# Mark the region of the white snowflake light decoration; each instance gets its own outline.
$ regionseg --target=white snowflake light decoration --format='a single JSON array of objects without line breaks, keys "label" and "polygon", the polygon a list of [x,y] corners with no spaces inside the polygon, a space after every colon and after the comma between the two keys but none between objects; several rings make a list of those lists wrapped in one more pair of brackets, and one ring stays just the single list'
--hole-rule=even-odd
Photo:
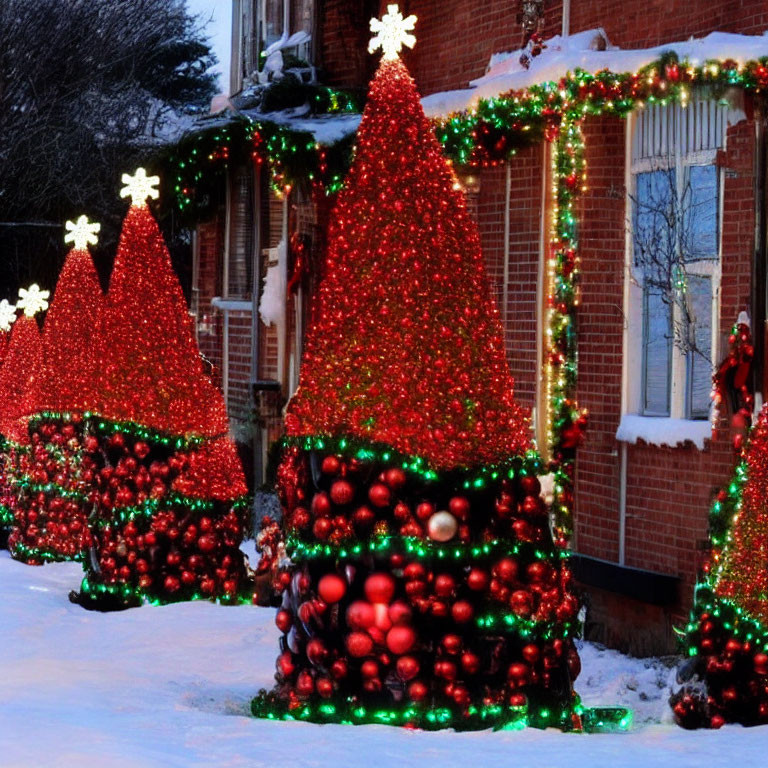
[{"label": "white snowflake light decoration", "polygon": [[159,176],[147,176],[145,168],[140,167],[136,171],[133,177],[126,173],[122,175],[122,181],[125,185],[120,192],[120,197],[130,197],[133,205],[143,205],[147,198],[157,199],[159,196],[159,191],[154,187],[158,186],[160,181]]},{"label": "white snowflake light decoration", "polygon": [[90,222],[85,215],[81,215],[76,222],[68,221],[64,224],[67,231],[64,237],[64,243],[72,242],[75,249],[81,250],[85,250],[89,244],[97,244],[97,234],[100,230],[100,223]]},{"label": "white snowflake light decoration", "polygon": [[0,303],[0,331],[4,331],[6,332],[10,330],[13,323],[16,319],[16,307],[10,304],[7,300],[3,299]]},{"label": "white snowflake light decoration", "polygon": [[17,309],[22,309],[27,317],[33,317],[39,312],[47,309],[50,292],[46,290],[41,290],[36,283],[31,285],[28,289],[19,288],[19,299],[16,304]]},{"label": "white snowflake light decoration", "polygon": [[373,53],[378,47],[382,49],[384,60],[395,60],[399,58],[399,53],[404,45],[412,49],[417,39],[409,32],[414,30],[417,17],[413,14],[404,19],[397,4],[388,4],[386,13],[381,20],[374,18],[370,20],[370,30],[376,35],[369,41],[368,52]]}]

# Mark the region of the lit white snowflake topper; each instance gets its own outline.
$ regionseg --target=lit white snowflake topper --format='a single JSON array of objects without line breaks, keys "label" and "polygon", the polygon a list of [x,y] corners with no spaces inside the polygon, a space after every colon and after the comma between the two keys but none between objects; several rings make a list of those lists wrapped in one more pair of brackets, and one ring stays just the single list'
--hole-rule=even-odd
[{"label": "lit white snowflake topper", "polygon": [[46,290],[41,290],[36,283],[31,285],[28,289],[19,288],[19,299],[16,304],[17,309],[22,309],[27,317],[33,317],[39,312],[47,309],[50,292]]},{"label": "lit white snowflake topper", "polygon": [[16,307],[10,304],[7,300],[3,299],[0,303],[0,331],[9,331],[13,323],[16,319]]},{"label": "lit white snowflake topper", "polygon": [[159,176],[147,176],[145,169],[141,167],[136,170],[134,177],[126,173],[122,175],[122,181],[125,185],[120,192],[120,197],[130,197],[132,204],[139,205],[143,205],[148,197],[154,199],[159,198],[159,191],[155,188],[160,182]]},{"label": "lit white snowflake topper", "polygon": [[369,41],[368,52],[373,53],[378,47],[382,49],[384,60],[395,60],[399,58],[399,53],[404,45],[412,49],[417,39],[409,32],[414,30],[417,17],[413,14],[404,19],[397,4],[388,4],[386,13],[381,20],[374,18],[370,20],[370,30],[376,35]]},{"label": "lit white snowflake topper", "polygon": [[85,215],[81,215],[75,222],[71,221],[66,221],[65,226],[67,232],[64,237],[64,243],[72,242],[75,249],[81,250],[85,250],[89,244],[97,244],[97,234],[100,230],[100,223],[90,222]]}]

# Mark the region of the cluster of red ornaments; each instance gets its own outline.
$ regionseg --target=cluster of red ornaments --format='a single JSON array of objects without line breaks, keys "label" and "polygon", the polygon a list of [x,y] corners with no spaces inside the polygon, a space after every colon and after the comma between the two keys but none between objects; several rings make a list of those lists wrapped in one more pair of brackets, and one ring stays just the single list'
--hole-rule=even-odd
[{"label": "cluster of red ornaments", "polygon": [[398,467],[381,468],[377,472],[372,462],[336,454],[325,455],[322,459],[293,447],[287,450],[278,472],[278,492],[285,515],[285,526],[288,532],[303,539],[336,544],[353,540],[367,540],[375,536],[396,535],[429,539],[438,542],[482,542],[511,537],[517,542],[539,544],[549,537],[546,510],[540,495],[540,483],[534,475],[524,474],[513,480],[505,479],[488,488],[452,492],[441,484],[428,482]]},{"label": "cluster of red ornaments", "polygon": [[[287,579],[285,599],[275,621],[284,634],[284,650],[278,660],[278,681],[287,686],[289,703],[304,700],[315,693],[324,699],[341,693],[358,697],[388,691],[391,703],[406,698],[416,703],[429,699],[433,705],[455,705],[464,710],[474,700],[470,692],[481,691],[483,704],[527,705],[527,694],[534,685],[544,691],[565,691],[580,670],[578,656],[570,641],[559,638],[543,642],[539,637],[525,643],[499,629],[486,633],[477,631],[476,612],[485,601],[476,592],[487,592],[489,578],[479,569],[470,570],[472,587],[459,585],[456,573],[434,573],[433,566],[397,553],[379,564],[389,570],[370,572],[360,564],[316,577],[310,565]],[[425,595],[428,582],[433,595]]]},{"label": "cluster of red ornaments", "polygon": [[[119,431],[88,437],[85,450],[104,456],[103,465],[94,475],[99,521],[93,533],[94,556],[86,564],[88,585],[127,586],[149,598],[170,601],[188,599],[196,594],[208,597],[233,598],[248,585],[245,562],[239,547],[243,531],[243,521],[229,500],[202,500],[180,495],[176,489],[184,485],[185,475],[195,464],[194,453],[173,450],[163,443],[137,438]],[[133,512],[125,515],[126,508],[133,508]],[[81,599],[95,596],[81,594]]]},{"label": "cluster of red ornaments", "polygon": [[[572,575],[555,553],[536,478],[529,475],[459,492],[448,483],[427,482],[421,476],[371,460],[362,461],[336,452],[323,455],[287,448],[279,472],[279,489],[289,533],[307,547],[322,542],[338,545],[388,536],[388,547],[339,558],[327,554],[311,557],[294,556],[295,567],[279,574],[282,605],[275,620],[283,635],[278,663],[276,696],[289,710],[311,700],[355,701],[368,706],[390,707],[401,702],[446,707],[464,717],[471,705],[522,707],[532,703],[561,708],[572,699],[571,681],[579,672],[579,659],[565,628],[575,619],[579,604],[569,590]],[[459,558],[437,554],[441,545],[463,543],[489,543],[488,551]],[[411,535],[424,539],[421,557],[407,550]],[[451,525],[429,526],[437,514],[455,519],[452,537]]]},{"label": "cluster of red ornaments", "polygon": [[722,616],[718,617],[708,611],[703,611],[699,617],[694,637],[698,644],[699,655],[696,661],[696,670],[700,677],[706,681],[706,691],[689,686],[682,689],[671,701],[677,723],[686,728],[710,727],[718,728],[730,721],[747,725],[768,724],[768,655],[757,638],[752,641],[736,639],[731,629],[726,628]]},{"label": "cluster of red ornaments", "polygon": [[99,455],[83,450],[86,438],[81,417],[73,416],[68,419],[38,420],[30,430],[30,445],[19,453],[19,480],[14,507],[14,522],[9,537],[9,548],[13,556],[30,564],[39,564],[46,560],[69,560],[79,556],[91,545],[91,535],[88,526],[88,514],[97,500],[93,491],[95,477],[101,463]]}]

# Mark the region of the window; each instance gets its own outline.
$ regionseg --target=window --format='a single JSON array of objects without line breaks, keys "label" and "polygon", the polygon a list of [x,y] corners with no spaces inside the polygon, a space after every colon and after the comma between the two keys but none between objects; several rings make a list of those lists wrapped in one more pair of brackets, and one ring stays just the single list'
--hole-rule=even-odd
[{"label": "window", "polygon": [[[273,71],[295,70],[295,74],[306,79],[314,76],[311,66],[311,52],[310,48],[313,20],[314,0],[261,0],[257,22],[257,41],[258,57],[255,68],[262,72],[266,69]],[[274,57],[280,57],[279,65],[274,61]]]},{"label": "window", "polygon": [[720,269],[720,199],[721,175],[715,160],[725,141],[728,109],[708,99],[695,99],[686,107],[676,105],[647,107],[635,116],[632,137],[632,160],[630,186],[631,217],[631,281],[635,298],[630,300],[630,325],[636,329],[630,340],[640,369],[632,409],[642,415],[690,419],[707,419],[710,402],[711,377],[716,351],[717,315]]},{"label": "window", "polygon": [[228,245],[225,275],[225,297],[246,300],[251,298],[253,279],[254,241],[255,237],[254,216],[254,170],[247,165],[239,168],[234,172],[230,181],[230,193],[228,209]]}]

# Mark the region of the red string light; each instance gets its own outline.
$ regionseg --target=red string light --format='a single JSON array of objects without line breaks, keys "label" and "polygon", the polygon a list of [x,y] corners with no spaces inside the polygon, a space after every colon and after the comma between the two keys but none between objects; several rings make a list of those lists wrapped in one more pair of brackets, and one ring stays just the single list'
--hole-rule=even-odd
[{"label": "red string light", "polygon": [[89,253],[85,250],[71,249],[58,280],[53,302],[47,314],[42,337],[44,363],[41,387],[40,409],[61,412],[82,412],[96,409],[97,404],[95,381],[96,360],[94,338],[98,333],[102,312],[103,297],[96,271]]},{"label": "red string light", "polygon": [[126,216],[107,297],[102,329],[100,374],[98,384],[100,395],[99,413],[104,417],[118,421],[132,421],[169,434],[214,436],[228,433],[228,421],[223,398],[204,371],[185,300],[160,231],[148,207],[133,205]]},{"label": "red string light", "polygon": [[456,179],[423,112],[414,82],[401,61],[384,61],[375,76],[358,135],[356,158],[337,204],[330,226],[326,276],[319,289],[317,320],[308,336],[299,389],[289,405],[286,427],[289,435],[347,434],[392,445],[401,452],[423,456],[436,468],[491,464],[529,448],[529,424],[513,397],[513,382],[505,355],[502,326],[485,271],[477,229],[470,217]]},{"label": "red string light", "polygon": [[43,363],[41,336],[36,319],[22,315],[13,324],[4,362],[0,370],[0,434],[12,441],[26,444],[27,438],[25,418],[38,410],[40,391],[40,373]]},{"label": "red string light", "polygon": [[766,501],[768,497],[768,413],[764,407],[752,432],[746,453],[747,479],[742,496],[741,508],[734,517],[731,533],[722,556],[723,563],[717,575],[716,593],[721,597],[732,600],[754,618],[768,623],[768,505]]}]

